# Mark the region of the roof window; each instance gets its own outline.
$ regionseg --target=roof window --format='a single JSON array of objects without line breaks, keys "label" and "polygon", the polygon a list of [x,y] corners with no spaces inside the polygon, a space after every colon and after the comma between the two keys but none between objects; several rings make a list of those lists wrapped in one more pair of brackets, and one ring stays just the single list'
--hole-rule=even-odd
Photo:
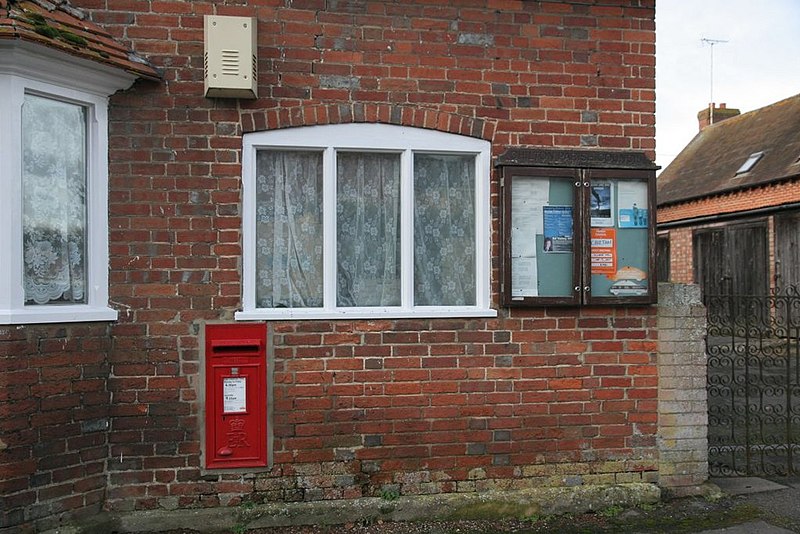
[{"label": "roof window", "polygon": [[748,158],[739,168],[736,172],[736,176],[737,175],[749,172],[764,155],[764,151],[760,151],[751,154]]}]

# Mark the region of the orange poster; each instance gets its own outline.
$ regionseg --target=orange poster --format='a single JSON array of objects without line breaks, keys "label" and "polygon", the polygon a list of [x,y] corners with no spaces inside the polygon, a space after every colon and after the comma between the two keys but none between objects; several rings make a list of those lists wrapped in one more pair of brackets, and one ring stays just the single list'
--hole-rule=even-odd
[{"label": "orange poster", "polygon": [[593,227],[591,230],[591,274],[604,274],[612,277],[616,274],[617,266],[616,239],[616,229],[612,228]]}]

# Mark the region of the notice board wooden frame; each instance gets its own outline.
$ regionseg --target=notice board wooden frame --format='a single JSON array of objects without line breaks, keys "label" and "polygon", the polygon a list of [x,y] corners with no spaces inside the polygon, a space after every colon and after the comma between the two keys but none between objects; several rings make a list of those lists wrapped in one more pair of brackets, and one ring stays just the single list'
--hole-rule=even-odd
[{"label": "notice board wooden frame", "polygon": [[643,153],[548,149],[510,149],[495,162],[501,176],[502,248],[501,287],[504,305],[510,307],[649,304],[657,301],[655,230],[656,226],[655,173],[656,167]]}]

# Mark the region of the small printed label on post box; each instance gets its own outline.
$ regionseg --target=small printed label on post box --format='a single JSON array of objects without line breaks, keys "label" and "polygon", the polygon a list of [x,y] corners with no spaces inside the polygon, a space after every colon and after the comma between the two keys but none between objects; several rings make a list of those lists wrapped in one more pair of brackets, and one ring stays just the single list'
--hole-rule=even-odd
[{"label": "small printed label on post box", "polygon": [[246,405],[246,377],[229,377],[223,379],[223,413],[229,413],[244,412],[247,410]]}]

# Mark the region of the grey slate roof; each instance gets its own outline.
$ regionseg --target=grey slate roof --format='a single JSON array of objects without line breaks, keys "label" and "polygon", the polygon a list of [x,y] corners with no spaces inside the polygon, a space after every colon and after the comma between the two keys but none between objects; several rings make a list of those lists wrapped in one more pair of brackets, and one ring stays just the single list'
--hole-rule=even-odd
[{"label": "grey slate roof", "polygon": [[[659,207],[690,200],[800,177],[800,94],[794,96],[762,108],[710,125],[698,133],[695,137],[657,178],[657,200]],[[751,154],[764,151],[764,155],[750,171],[737,175],[736,172]]]}]

